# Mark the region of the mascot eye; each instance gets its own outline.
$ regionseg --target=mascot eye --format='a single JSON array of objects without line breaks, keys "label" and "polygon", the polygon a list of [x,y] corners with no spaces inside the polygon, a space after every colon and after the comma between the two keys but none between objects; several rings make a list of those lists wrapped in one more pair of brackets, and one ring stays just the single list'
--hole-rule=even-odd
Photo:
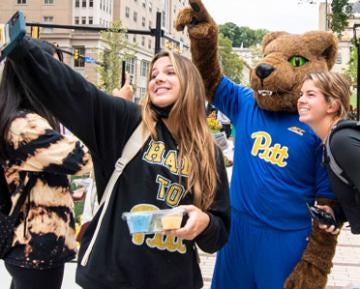
[{"label": "mascot eye", "polygon": [[301,66],[307,63],[308,61],[307,59],[301,56],[293,56],[289,58],[288,61],[292,66],[297,67]]}]

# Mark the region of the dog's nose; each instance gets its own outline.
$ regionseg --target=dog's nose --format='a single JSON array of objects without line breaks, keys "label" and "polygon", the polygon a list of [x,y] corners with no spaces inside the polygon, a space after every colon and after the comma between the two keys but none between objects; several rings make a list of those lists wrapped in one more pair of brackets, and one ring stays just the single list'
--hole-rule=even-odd
[{"label": "dog's nose", "polygon": [[259,64],[256,68],[255,72],[258,77],[263,80],[264,79],[270,75],[274,70],[273,66],[269,65],[270,64],[266,64],[262,63],[264,64]]}]

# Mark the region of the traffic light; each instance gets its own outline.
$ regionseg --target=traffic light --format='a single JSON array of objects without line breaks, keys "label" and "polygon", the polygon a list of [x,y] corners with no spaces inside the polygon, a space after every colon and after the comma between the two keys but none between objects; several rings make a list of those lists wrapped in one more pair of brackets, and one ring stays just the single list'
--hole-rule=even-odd
[{"label": "traffic light", "polygon": [[34,38],[38,39],[39,38],[39,34],[40,30],[39,26],[31,26],[31,37]]},{"label": "traffic light", "polygon": [[79,58],[79,51],[80,50],[76,49],[74,51],[74,60],[78,60]]}]

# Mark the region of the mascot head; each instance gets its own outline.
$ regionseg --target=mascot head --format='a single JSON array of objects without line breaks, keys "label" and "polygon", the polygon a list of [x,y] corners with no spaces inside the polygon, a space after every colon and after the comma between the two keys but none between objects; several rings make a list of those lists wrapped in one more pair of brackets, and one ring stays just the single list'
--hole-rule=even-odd
[{"label": "mascot head", "polygon": [[330,32],[315,31],[299,35],[290,34],[285,32],[275,32],[269,33],[264,37],[262,46],[263,50],[263,58],[260,63],[251,71],[250,80],[251,86],[254,90],[256,99],[259,106],[263,109],[271,111],[286,111],[293,112],[297,110],[296,105],[300,90],[305,74],[312,71],[319,71],[330,70],[336,61],[337,51],[337,38]]}]

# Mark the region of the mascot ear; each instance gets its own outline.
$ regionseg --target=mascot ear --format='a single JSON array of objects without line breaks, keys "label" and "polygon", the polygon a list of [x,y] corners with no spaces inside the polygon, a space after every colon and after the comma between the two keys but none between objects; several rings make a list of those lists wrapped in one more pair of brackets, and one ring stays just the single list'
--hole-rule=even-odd
[{"label": "mascot ear", "polygon": [[267,45],[271,42],[277,38],[282,35],[286,35],[289,34],[289,33],[281,31],[276,31],[278,32],[273,32],[267,33],[264,37],[262,41],[262,45],[263,51],[264,52]]},{"label": "mascot ear", "polygon": [[304,39],[306,44],[308,42],[313,44],[309,48],[312,54],[325,59],[327,66],[329,70],[332,68],[335,63],[337,56],[337,39],[332,32],[315,31],[313,32],[309,32],[304,34]]}]

